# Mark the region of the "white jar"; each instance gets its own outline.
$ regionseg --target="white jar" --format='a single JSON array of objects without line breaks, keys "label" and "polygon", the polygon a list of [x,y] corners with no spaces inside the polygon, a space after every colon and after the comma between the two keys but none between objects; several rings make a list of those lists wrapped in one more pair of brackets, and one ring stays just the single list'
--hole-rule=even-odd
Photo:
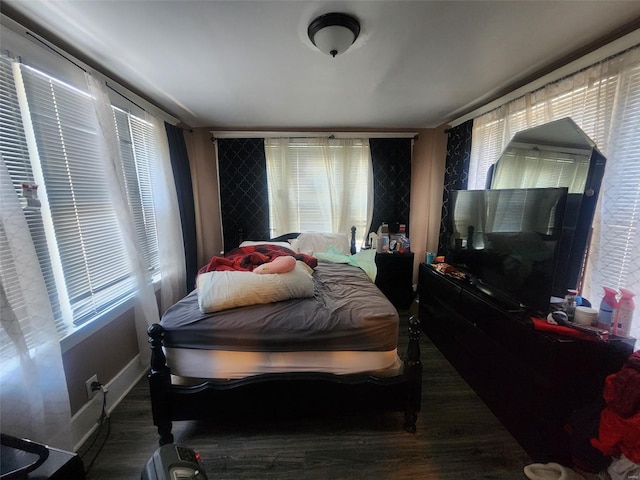
[{"label": "white jar", "polygon": [[581,325],[589,326],[593,326],[597,325],[598,319],[598,311],[592,308],[584,306],[578,306],[575,308],[574,319],[574,323]]}]

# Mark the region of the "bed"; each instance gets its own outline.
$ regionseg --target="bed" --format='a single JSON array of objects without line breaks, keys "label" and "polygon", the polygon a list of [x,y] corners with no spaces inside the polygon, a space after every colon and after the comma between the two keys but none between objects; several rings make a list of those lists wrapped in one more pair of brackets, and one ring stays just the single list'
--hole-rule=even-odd
[{"label": "bed", "polygon": [[[154,424],[157,428],[161,445],[173,442],[172,421],[204,419],[212,414],[238,414],[274,404],[287,409],[295,407],[315,411],[331,405],[341,411],[351,408],[357,410],[381,409],[404,412],[404,429],[415,433],[417,416],[420,407],[422,370],[419,347],[420,326],[417,318],[409,318],[407,352],[398,352],[398,312],[374,284],[375,272],[367,262],[375,257],[363,252],[355,254],[355,231],[353,227],[347,253],[340,242],[320,251],[316,234],[290,234],[263,242],[245,242],[223,257],[214,257],[208,266],[201,269],[198,276],[198,288],[167,310],[160,321],[148,328],[151,351],[151,363],[148,376]],[[278,256],[293,256],[296,260],[286,273],[270,274],[267,269]],[[262,294],[269,282],[278,282],[277,296]],[[237,278],[253,282],[249,288],[242,282],[240,288],[233,287]],[[258,264],[267,275],[252,273]],[[264,254],[273,256],[265,263]]]}]

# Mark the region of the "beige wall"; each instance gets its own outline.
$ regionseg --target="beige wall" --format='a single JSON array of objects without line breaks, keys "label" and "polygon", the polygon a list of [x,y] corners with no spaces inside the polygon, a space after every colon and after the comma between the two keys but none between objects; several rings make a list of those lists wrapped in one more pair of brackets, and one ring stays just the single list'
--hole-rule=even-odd
[{"label": "beige wall", "polygon": [[[417,264],[424,259],[425,252],[437,250],[442,200],[442,192],[446,153],[447,136],[444,132],[445,127],[419,130],[419,138],[414,142],[412,158],[410,214],[409,227],[412,249],[415,253],[414,284],[417,280]],[[210,128],[199,128],[185,134],[190,163],[195,201],[198,247],[198,264],[203,265],[209,261],[211,257],[220,253],[223,248],[215,145],[211,140]]]},{"label": "beige wall", "polygon": [[415,255],[414,260],[414,284],[417,283],[418,264],[424,261],[426,251],[436,252],[438,246],[443,190],[446,155],[447,137],[444,126],[433,129],[424,129],[419,131],[419,139],[415,141],[413,149],[411,173],[410,230],[411,248]]},{"label": "beige wall", "polygon": [[135,326],[133,309],[130,309],[81,342],[65,351],[62,356],[72,415],[76,414],[88,401],[85,383],[92,375],[97,374],[99,381],[106,385],[139,354],[139,350]]},{"label": "beige wall", "polygon": [[184,133],[190,163],[194,197],[197,237],[197,257],[198,267],[206,264],[214,255],[218,255],[223,249],[223,244],[218,183],[216,144],[211,139],[210,128],[198,128]]}]

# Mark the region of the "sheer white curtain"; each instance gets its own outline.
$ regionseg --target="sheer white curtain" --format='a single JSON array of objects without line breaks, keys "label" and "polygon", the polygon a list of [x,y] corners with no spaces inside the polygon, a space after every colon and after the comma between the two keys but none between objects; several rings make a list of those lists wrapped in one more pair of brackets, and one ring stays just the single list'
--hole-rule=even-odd
[{"label": "sheer white curtain", "polygon": [[147,119],[153,126],[156,133],[158,148],[157,162],[152,172],[153,197],[158,235],[158,245],[161,276],[160,287],[161,313],[176,302],[186,294],[186,265],[182,229],[177,195],[171,162],[167,135],[163,122],[159,119],[147,114]]},{"label": "sheer white curtain", "polygon": [[[137,238],[135,222],[129,207],[121,157],[112,108],[105,84],[87,73],[87,81],[98,119],[100,139],[108,182],[111,189],[110,196],[115,210],[118,214],[118,221],[132,270],[137,282],[134,310],[141,362],[147,365],[150,355],[147,331],[148,326],[159,321],[159,311],[151,276],[144,260],[144,253],[140,250]],[[157,226],[161,265],[168,269],[160,272],[165,279],[160,285],[167,288],[162,297],[165,302],[174,302],[182,293],[179,286],[185,284],[184,253],[178,212],[171,211],[170,198],[164,197],[169,192],[175,193],[169,168],[161,161],[155,176],[154,191],[154,198],[162,209],[156,212],[156,219],[162,218]],[[178,223],[172,229],[168,223],[177,219]],[[168,144],[164,149],[168,161]],[[172,205],[177,210],[177,201],[173,201]],[[163,144],[167,143],[165,133]]]},{"label": "sheer white curtain", "polygon": [[[598,306],[602,293],[602,286],[625,287],[640,295],[640,163],[640,47],[636,47],[502,106],[474,120],[469,188],[484,188],[487,170],[497,159],[515,133],[521,130],[570,116],[596,144],[607,160],[598,209],[594,222],[584,285],[582,294]],[[632,334],[637,339],[640,335],[640,307],[635,312]],[[636,304],[640,304],[640,298],[636,298]]]},{"label": "sheer white curtain", "polygon": [[67,450],[72,448],[69,401],[58,335],[47,291],[25,215],[3,159],[0,154],[0,324],[0,333],[5,339],[0,344],[12,350],[9,361],[4,361],[0,373],[0,424],[3,433],[26,438]]},{"label": "sheer white curtain", "polygon": [[284,138],[267,138],[265,144],[272,235],[278,235],[290,232],[315,231],[350,234],[351,227],[356,226],[356,245],[361,244],[372,219],[373,209],[373,170],[368,139],[339,139],[317,138],[294,139]]}]

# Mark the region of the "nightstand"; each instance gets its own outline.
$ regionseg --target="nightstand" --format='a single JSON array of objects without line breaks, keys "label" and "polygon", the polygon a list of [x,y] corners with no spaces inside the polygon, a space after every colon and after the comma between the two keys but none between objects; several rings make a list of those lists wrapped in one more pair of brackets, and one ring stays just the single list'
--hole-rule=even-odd
[{"label": "nightstand", "polygon": [[377,273],[375,283],[396,308],[401,309],[408,308],[414,298],[414,294],[412,286],[414,253],[377,253],[375,258],[377,269]]}]

